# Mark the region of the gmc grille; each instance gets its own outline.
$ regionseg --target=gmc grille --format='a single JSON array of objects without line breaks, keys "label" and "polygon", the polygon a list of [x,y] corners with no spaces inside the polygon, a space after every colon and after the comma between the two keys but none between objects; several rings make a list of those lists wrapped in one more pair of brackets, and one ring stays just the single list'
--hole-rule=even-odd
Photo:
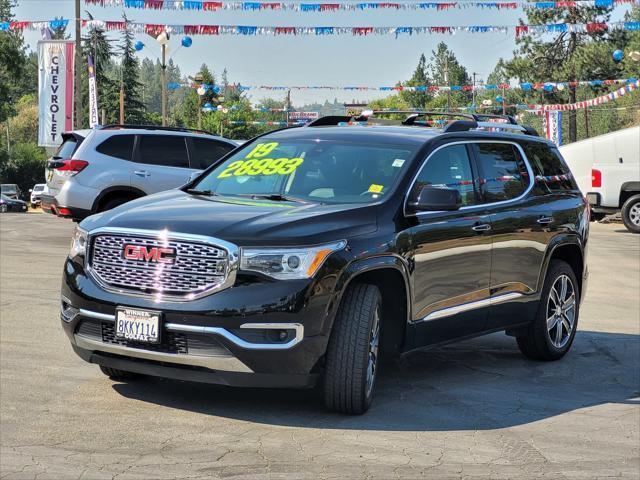
[{"label": "gmc grille", "polygon": [[[203,243],[176,240],[113,234],[99,234],[91,237],[89,254],[89,265],[92,273],[100,283],[117,290],[138,294],[159,295],[170,297],[190,298],[216,289],[223,285],[229,272],[228,252],[223,248]],[[155,247],[175,249],[175,257],[171,263],[157,263],[140,260],[125,259],[123,253],[125,245],[135,245],[151,249]]]}]

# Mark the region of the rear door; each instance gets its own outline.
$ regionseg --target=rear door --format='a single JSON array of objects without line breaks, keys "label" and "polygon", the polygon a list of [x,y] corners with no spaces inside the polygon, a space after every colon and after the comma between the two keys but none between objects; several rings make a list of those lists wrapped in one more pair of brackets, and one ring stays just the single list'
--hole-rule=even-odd
[{"label": "rear door", "polygon": [[191,172],[196,171],[189,168],[189,159],[185,136],[166,134],[159,135],[147,134],[140,134],[137,139],[137,146],[133,164],[131,168],[131,186],[141,190],[148,194],[154,193],[179,187],[189,181]]},{"label": "rear door", "polygon": [[490,213],[493,234],[492,263],[490,284],[491,294],[491,307],[487,329],[496,329],[528,321],[536,308],[528,308],[533,300],[529,295],[536,291],[539,273],[549,237],[549,230],[553,229],[556,221],[552,206],[534,191],[534,173],[525,162],[525,156],[521,147],[513,142],[494,140],[473,143],[473,149],[480,173],[484,205]]},{"label": "rear door", "polygon": [[470,146],[466,143],[453,143],[439,147],[430,154],[417,177],[410,195],[414,194],[420,185],[440,185],[460,191],[464,206],[459,211],[435,212],[420,212],[415,215],[416,224],[408,229],[412,243],[413,257],[415,267],[413,277],[413,316],[407,337],[408,349],[471,335],[483,331],[486,325],[490,293],[489,289],[491,265],[491,229],[489,217],[480,207],[479,185],[471,154]]}]

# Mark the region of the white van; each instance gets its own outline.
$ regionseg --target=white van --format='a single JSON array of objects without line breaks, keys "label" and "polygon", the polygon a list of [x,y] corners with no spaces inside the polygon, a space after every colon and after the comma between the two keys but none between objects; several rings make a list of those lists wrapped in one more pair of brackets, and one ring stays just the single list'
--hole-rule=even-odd
[{"label": "white van", "polygon": [[640,125],[559,147],[560,151],[570,168],[581,190],[588,199],[593,211],[592,217],[601,218],[607,214],[621,211],[624,224],[629,231],[640,234]]}]

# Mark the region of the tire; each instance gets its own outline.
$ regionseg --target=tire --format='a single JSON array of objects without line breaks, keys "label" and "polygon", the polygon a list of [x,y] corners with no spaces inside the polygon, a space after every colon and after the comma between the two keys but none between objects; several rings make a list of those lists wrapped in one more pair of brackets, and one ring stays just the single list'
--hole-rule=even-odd
[{"label": "tire", "polygon": [[634,195],[625,201],[621,210],[623,223],[629,231],[636,234],[640,233],[640,195]]},{"label": "tire", "polygon": [[127,197],[117,197],[110,200],[109,200],[105,203],[98,209],[98,213],[110,210],[130,201],[134,199],[133,198]]},{"label": "tire", "polygon": [[348,288],[342,300],[336,316],[326,354],[326,367],[323,385],[325,404],[329,410],[349,414],[361,414],[367,411],[371,404],[375,381],[378,372],[380,328],[382,323],[381,312],[381,296],[377,287],[369,284],[356,284]]},{"label": "tire", "polygon": [[[518,346],[523,355],[533,360],[551,361],[561,359],[569,350],[574,340],[577,328],[579,315],[580,294],[575,274],[569,264],[561,260],[551,260],[548,269],[535,320],[516,338]],[[565,300],[556,308],[556,301],[559,296]],[[566,292],[563,297],[562,283],[566,281]],[[552,297],[552,289],[555,293]]]},{"label": "tire", "polygon": [[100,365],[100,370],[108,377],[113,380],[127,380],[135,378],[140,375],[135,373],[121,370]]}]

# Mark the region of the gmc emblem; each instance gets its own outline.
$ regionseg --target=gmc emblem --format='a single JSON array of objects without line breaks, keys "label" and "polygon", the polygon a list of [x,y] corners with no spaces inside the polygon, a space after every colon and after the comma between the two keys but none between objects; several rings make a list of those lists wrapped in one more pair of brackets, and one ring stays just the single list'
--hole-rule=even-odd
[{"label": "gmc emblem", "polygon": [[175,262],[176,252],[175,248],[152,247],[148,247],[143,245],[125,244],[123,250],[123,257],[128,260],[142,261],[152,263],[158,263],[171,264]]}]

